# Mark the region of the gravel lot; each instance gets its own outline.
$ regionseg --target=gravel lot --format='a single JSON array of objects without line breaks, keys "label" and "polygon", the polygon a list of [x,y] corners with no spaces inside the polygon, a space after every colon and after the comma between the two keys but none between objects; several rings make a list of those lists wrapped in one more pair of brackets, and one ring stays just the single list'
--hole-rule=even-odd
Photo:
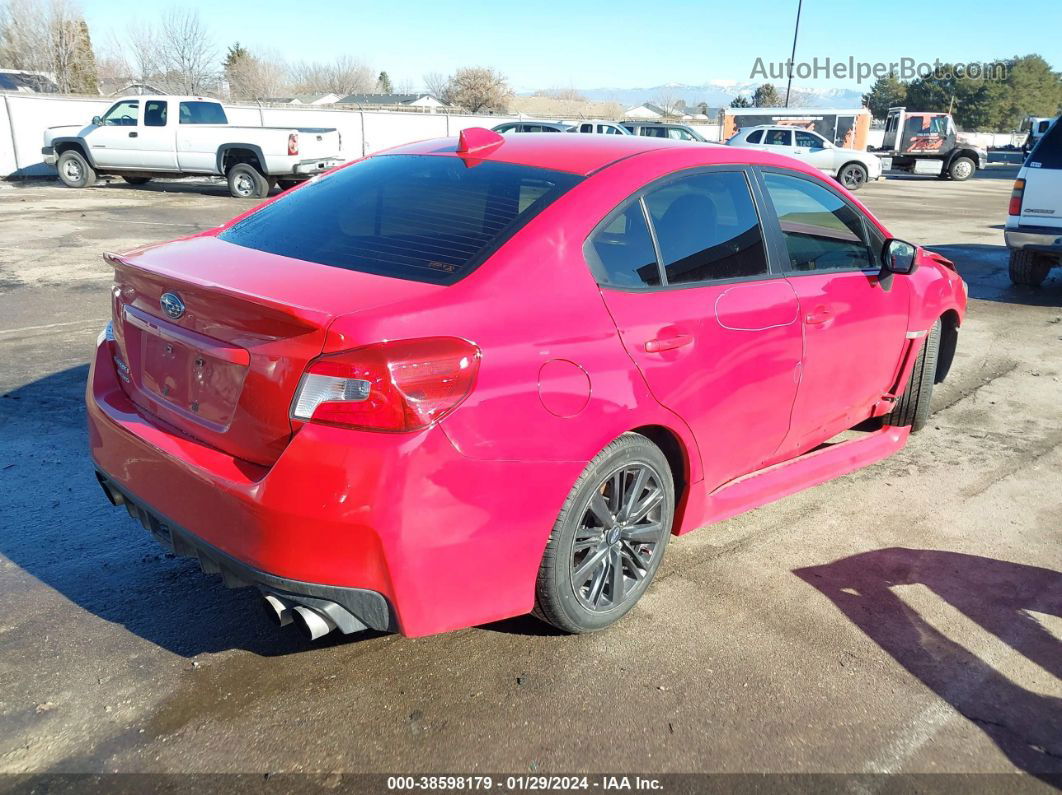
[{"label": "gravel lot", "polygon": [[415,641],[396,636],[332,637],[314,646],[268,623],[251,591],[228,591],[188,560],[170,558],[126,513],[109,507],[97,487],[87,455],[82,400],[89,353],[107,314],[109,272],[99,253],[206,229],[245,209],[218,184],[177,182],[71,190],[52,183],[0,184],[0,670],[0,772],[411,772],[998,772],[1027,771],[1023,784],[1036,789],[1062,764],[1062,272],[1035,292],[1008,285],[1002,227],[1015,166],[998,165],[967,184],[900,176],[867,186],[860,196],[898,236],[932,247],[957,261],[973,298],[951,376],[935,393],[936,417],[902,452],[877,465],[671,542],[661,573],[638,609],[611,631],[584,637],[558,636],[528,617]]}]

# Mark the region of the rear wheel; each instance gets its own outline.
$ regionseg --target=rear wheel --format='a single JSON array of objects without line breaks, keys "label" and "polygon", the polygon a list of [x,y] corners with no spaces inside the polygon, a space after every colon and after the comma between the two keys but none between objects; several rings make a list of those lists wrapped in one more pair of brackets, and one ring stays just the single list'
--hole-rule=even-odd
[{"label": "rear wheel", "polygon": [[565,632],[578,633],[604,629],[626,614],[641,597],[658,569],[671,533],[675,502],[673,477],[666,458],[657,446],[642,435],[628,432],[610,444],[590,462],[571,491],[556,522],[546,548],[537,581],[535,615]]},{"label": "rear wheel", "polygon": [[975,173],[976,167],[974,161],[967,157],[959,157],[952,161],[948,169],[948,176],[952,179],[958,181],[963,181],[970,178]]},{"label": "rear wheel", "polygon": [[856,163],[849,163],[842,168],[837,178],[845,188],[851,191],[859,190],[868,180],[868,174],[867,170],[863,165]]},{"label": "rear wheel", "polygon": [[1016,285],[1037,287],[1041,285],[1046,278],[1051,268],[1051,261],[1046,257],[1035,252],[1026,250],[1010,250],[1009,275],[1012,283]]},{"label": "rear wheel", "polygon": [[229,168],[227,175],[227,180],[231,195],[236,198],[263,198],[267,196],[271,186],[268,180],[253,166],[247,163],[238,163]]},{"label": "rear wheel", "polygon": [[125,176],[121,178],[128,184],[137,186],[146,184],[151,181],[151,177],[143,177]]},{"label": "rear wheel", "polygon": [[82,154],[75,150],[67,150],[60,155],[57,162],[57,169],[60,180],[69,187],[82,188],[91,186],[95,183],[97,175],[95,171]]},{"label": "rear wheel", "polygon": [[914,364],[906,389],[897,401],[893,410],[885,418],[885,424],[895,426],[910,426],[914,433],[924,427],[930,415],[930,402],[936,375],[941,333],[941,323],[939,318],[930,330]]}]

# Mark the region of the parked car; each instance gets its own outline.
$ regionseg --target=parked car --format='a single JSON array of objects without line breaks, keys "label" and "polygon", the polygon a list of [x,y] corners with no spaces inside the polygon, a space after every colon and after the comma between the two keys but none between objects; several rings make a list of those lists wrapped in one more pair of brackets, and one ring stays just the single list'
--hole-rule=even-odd
[{"label": "parked car", "polygon": [[568,132],[599,134],[630,135],[630,132],[622,125],[616,122],[600,120],[582,120],[573,122],[573,126]]},{"label": "parked car", "polygon": [[337,130],[329,128],[262,127],[229,125],[224,107],[217,101],[191,96],[135,96],[119,99],[101,116],[96,116],[88,126],[49,127],[44,133],[43,160],[57,166],[60,180],[69,187],[91,187],[99,175],[118,175],[130,184],[139,185],[161,176],[225,175],[232,195],[238,198],[264,198],[276,183],[286,188],[341,163],[341,139]]},{"label": "parked car", "polygon": [[519,121],[500,124],[492,128],[493,131],[501,134],[522,133],[559,132],[568,132],[572,129],[571,125],[557,122],[539,121]]},{"label": "parked car", "polygon": [[708,142],[701,134],[689,126],[680,124],[652,122],[624,122],[623,125],[632,135],[702,142]]},{"label": "parked car", "polygon": [[[927,421],[933,384],[947,375],[965,308],[964,284],[948,260],[897,239],[852,196],[813,168],[772,153],[629,136],[509,136],[472,128],[455,138],[410,144],[348,164],[208,232],[106,258],[114,266],[113,320],[100,335],[86,390],[91,453],[103,490],[178,554],[194,556],[231,586],[255,585],[280,625],[297,620],[309,637],[370,627],[418,636],[529,613],[571,633],[602,629],[624,615],[650,586],[671,534],[681,534],[871,463],[898,449]],[[835,435],[859,427],[854,438],[823,446]]]},{"label": "parked car", "polygon": [[1019,285],[1040,286],[1047,277],[1051,269],[1062,264],[1062,125],[1057,119],[1034,147],[1020,170],[1012,192],[1004,234],[1010,257],[1009,270],[1011,281]]},{"label": "parked car", "polygon": [[875,155],[862,151],[837,147],[816,132],[785,125],[760,125],[740,130],[725,143],[730,146],[774,152],[795,158],[834,177],[851,191],[859,190],[868,180],[877,180],[882,174],[881,161]]},{"label": "parked car", "polygon": [[962,140],[950,113],[937,111],[910,111],[902,106],[888,109],[882,145],[876,152],[882,159],[884,170],[896,170],[916,174],[935,175],[942,179],[965,181],[987,167],[987,149]]}]

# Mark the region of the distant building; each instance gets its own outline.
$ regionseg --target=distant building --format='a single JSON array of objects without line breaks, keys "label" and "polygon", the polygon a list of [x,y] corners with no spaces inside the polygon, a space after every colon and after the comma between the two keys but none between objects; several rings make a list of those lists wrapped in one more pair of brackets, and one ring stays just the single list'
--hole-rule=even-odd
[{"label": "distant building", "polygon": [[338,94],[332,93],[325,94],[305,94],[286,97],[266,97],[261,99],[262,103],[307,106],[322,106],[336,104],[341,98]]},{"label": "distant building", "polygon": [[396,107],[400,106],[431,111],[448,107],[445,103],[429,93],[400,94],[394,93],[387,94],[379,93],[371,93],[369,94],[352,94],[338,100],[337,104],[364,106]]},{"label": "distant building", "polygon": [[7,91],[23,93],[58,93],[58,87],[51,75],[47,73],[5,69],[0,69],[0,91]]},{"label": "distant building", "polygon": [[127,77],[123,78],[106,78],[99,81],[99,88],[102,96],[157,95],[161,95],[167,93],[163,89],[142,81],[138,81],[133,78]]}]

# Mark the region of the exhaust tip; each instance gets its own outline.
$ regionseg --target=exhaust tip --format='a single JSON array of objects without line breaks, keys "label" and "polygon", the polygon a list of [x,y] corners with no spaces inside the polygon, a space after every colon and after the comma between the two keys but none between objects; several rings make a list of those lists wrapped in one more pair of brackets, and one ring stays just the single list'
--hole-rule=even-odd
[{"label": "exhaust tip", "polygon": [[298,620],[297,624],[305,637],[312,641],[324,636],[336,628],[336,624],[326,613],[301,605],[295,605],[294,610],[295,616]]},{"label": "exhaust tip", "polygon": [[271,594],[265,594],[263,604],[266,613],[272,622],[278,626],[282,627],[292,623],[293,619],[292,611],[290,607],[286,602]]}]

